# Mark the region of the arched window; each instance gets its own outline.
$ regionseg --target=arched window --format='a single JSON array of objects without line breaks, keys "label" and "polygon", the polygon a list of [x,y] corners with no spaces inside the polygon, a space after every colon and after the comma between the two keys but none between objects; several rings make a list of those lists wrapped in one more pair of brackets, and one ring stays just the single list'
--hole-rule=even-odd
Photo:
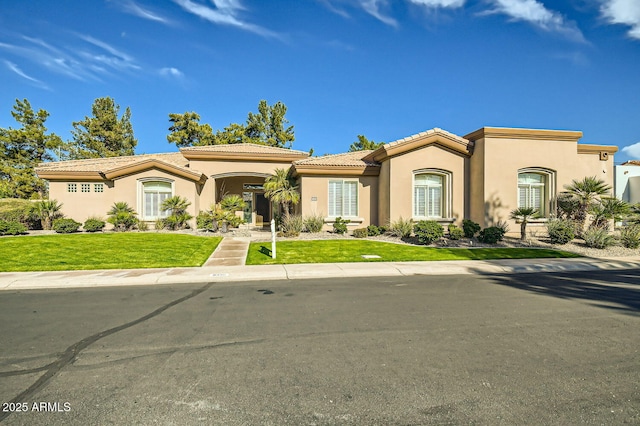
[{"label": "arched window", "polygon": [[548,217],[552,210],[551,203],[555,172],[545,169],[531,168],[520,170],[518,174],[518,208],[528,207],[537,209],[541,217]]},{"label": "arched window", "polygon": [[171,181],[148,180],[141,182],[142,186],[142,214],[143,220],[155,220],[159,218],[167,217],[169,213],[165,210],[161,210],[161,206],[164,201],[172,196],[173,190],[173,186]]},{"label": "arched window", "polygon": [[450,183],[451,173],[439,170],[421,170],[414,172],[413,187],[413,217],[419,219],[429,218],[432,219],[440,219],[449,217],[450,213]]}]

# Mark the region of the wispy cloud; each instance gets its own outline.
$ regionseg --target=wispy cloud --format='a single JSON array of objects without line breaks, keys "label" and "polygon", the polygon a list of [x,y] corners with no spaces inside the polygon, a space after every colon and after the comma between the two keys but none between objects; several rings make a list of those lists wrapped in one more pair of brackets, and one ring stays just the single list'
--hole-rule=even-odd
[{"label": "wispy cloud", "polygon": [[602,16],[611,24],[620,24],[628,26],[632,28],[628,31],[628,34],[631,38],[640,39],[640,2],[637,0],[602,0],[601,11]]},{"label": "wispy cloud", "polygon": [[385,24],[397,27],[398,25],[397,21],[393,18],[384,14],[381,10],[381,7],[387,6],[387,0],[361,0],[361,5],[364,10],[371,15]]},{"label": "wispy cloud", "polygon": [[640,159],[640,142],[627,146],[623,147],[620,151],[628,155],[634,159]]},{"label": "wispy cloud", "polygon": [[107,43],[88,35],[75,34],[76,40],[65,46],[55,46],[39,38],[27,36],[21,36],[17,42],[11,43],[0,43],[0,49],[45,68],[50,72],[59,74],[81,81],[101,81],[102,77],[111,75],[116,72],[120,73],[140,69],[134,58]]},{"label": "wispy cloud", "polygon": [[350,16],[346,11],[335,6],[331,1],[327,0],[316,0],[332,12],[344,18],[350,18]]},{"label": "wispy cloud", "polygon": [[466,0],[407,0],[411,3],[418,5],[434,8],[455,8],[462,7],[465,3]]},{"label": "wispy cloud", "polygon": [[195,2],[191,0],[174,0],[178,5],[188,12],[215,24],[232,26],[267,37],[279,38],[278,34],[263,27],[245,21],[240,18],[238,11],[246,10],[238,0],[212,0],[214,7],[209,7],[203,4]]},{"label": "wispy cloud", "polygon": [[540,2],[536,0],[489,0],[494,8],[486,13],[499,13],[504,14],[516,21],[524,21],[544,30],[552,32],[557,32],[577,41],[585,41],[582,33],[573,21],[568,21],[560,14],[548,9]]},{"label": "wispy cloud", "polygon": [[184,73],[178,69],[173,67],[164,67],[159,70],[159,73],[161,76],[175,78],[180,79],[184,78]]},{"label": "wispy cloud", "polygon": [[38,87],[49,90],[49,88],[41,81],[35,78],[28,75],[20,69],[18,65],[9,61],[4,60],[5,66],[19,76],[27,80],[32,83]]},{"label": "wispy cloud", "polygon": [[130,14],[149,20],[159,22],[165,24],[169,24],[172,22],[170,20],[151,10],[133,1],[126,1],[121,4],[122,10]]}]

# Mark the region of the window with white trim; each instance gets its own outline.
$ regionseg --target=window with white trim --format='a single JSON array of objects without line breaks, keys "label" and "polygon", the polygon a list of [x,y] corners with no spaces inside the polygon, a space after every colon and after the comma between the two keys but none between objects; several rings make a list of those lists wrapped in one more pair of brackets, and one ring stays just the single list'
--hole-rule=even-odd
[{"label": "window with white trim", "polygon": [[164,201],[172,196],[172,183],[163,181],[147,181],[142,183],[142,195],[143,207],[142,211],[144,220],[154,220],[160,218],[167,217],[170,213],[166,210],[161,210],[161,206]]},{"label": "window with white trim", "polygon": [[531,169],[529,170],[521,170],[518,175],[518,208],[533,208],[537,209],[540,216],[544,217],[548,216],[551,209],[550,202],[551,187],[553,178],[553,172],[540,169],[540,170]]},{"label": "window with white trim", "polygon": [[358,217],[358,181],[348,180],[329,180],[329,202],[328,211],[330,217]]}]

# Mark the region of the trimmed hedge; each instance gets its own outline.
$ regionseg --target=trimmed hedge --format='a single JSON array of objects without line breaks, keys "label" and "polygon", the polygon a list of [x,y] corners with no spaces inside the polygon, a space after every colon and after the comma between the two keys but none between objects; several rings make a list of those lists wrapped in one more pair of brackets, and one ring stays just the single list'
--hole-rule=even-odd
[{"label": "trimmed hedge", "polygon": [[27,227],[21,223],[14,221],[11,222],[3,220],[0,220],[0,235],[18,235],[27,233]]},{"label": "trimmed hedge", "polygon": [[413,230],[419,241],[424,244],[430,244],[435,241],[443,237],[444,233],[444,229],[438,222],[431,220],[421,220],[415,224]]},{"label": "trimmed hedge", "polygon": [[495,244],[499,241],[502,241],[504,236],[505,232],[504,228],[496,226],[492,226],[494,227],[489,227],[481,230],[478,236],[478,240],[483,243],[491,244]]},{"label": "trimmed hedge", "polygon": [[104,221],[94,218],[90,218],[85,221],[85,222],[83,226],[84,231],[89,232],[97,232],[102,231],[106,224]]},{"label": "trimmed hedge", "polygon": [[72,219],[66,218],[62,218],[60,219],[56,219],[53,223],[53,229],[58,233],[72,233],[77,232],[81,224]]}]

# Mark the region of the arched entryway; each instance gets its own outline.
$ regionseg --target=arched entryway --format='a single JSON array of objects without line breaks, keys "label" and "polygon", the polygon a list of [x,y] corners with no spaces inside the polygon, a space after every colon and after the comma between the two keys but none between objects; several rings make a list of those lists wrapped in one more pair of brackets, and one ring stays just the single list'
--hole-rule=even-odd
[{"label": "arched entryway", "polygon": [[272,206],[270,200],[264,196],[264,181],[272,175],[268,174],[255,172],[229,172],[210,176],[215,182],[214,188],[215,192],[214,197],[216,203],[220,202],[225,195],[233,194],[241,196],[245,202],[246,206],[243,212],[243,217],[246,223],[259,227],[268,225],[272,217]]}]

